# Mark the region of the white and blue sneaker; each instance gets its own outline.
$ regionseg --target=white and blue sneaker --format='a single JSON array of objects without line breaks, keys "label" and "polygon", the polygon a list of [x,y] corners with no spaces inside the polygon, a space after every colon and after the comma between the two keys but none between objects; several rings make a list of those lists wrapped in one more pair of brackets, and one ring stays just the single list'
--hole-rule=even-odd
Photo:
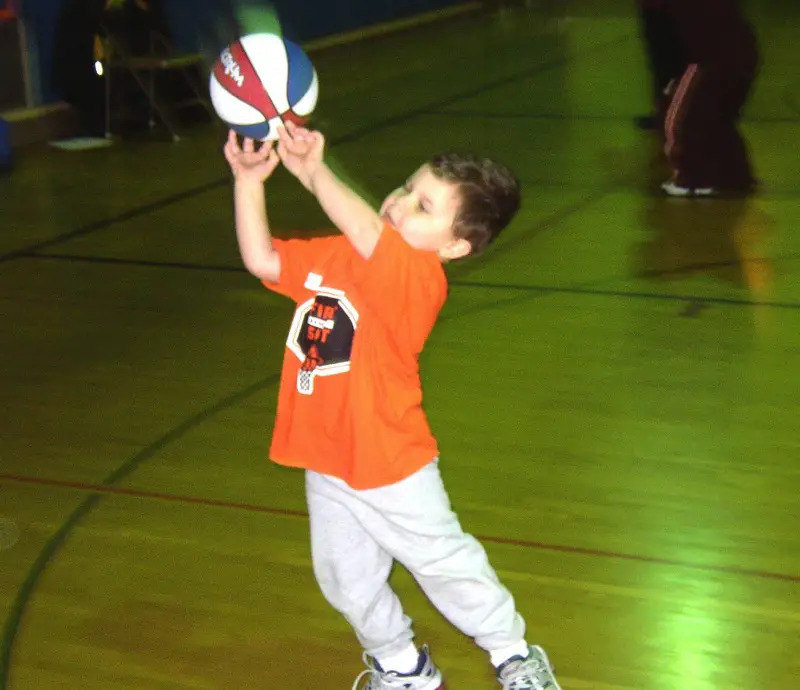
[{"label": "white and blue sneaker", "polygon": [[[419,662],[417,668],[409,674],[401,674],[395,671],[384,671],[375,659],[364,653],[363,658],[365,664],[368,668],[356,678],[352,690],[443,690],[444,686],[441,673],[432,661],[427,646],[423,646],[419,654]],[[362,684],[366,679],[366,685]]]},{"label": "white and blue sneaker", "polygon": [[554,670],[545,651],[540,646],[530,645],[527,657],[517,656],[511,657],[497,668],[497,679],[504,690],[562,690],[554,675]]}]

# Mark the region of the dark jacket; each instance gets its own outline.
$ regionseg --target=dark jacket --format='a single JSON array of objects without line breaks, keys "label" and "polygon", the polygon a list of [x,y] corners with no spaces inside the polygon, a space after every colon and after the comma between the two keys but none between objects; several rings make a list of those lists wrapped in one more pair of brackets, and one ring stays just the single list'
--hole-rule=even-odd
[{"label": "dark jacket", "polygon": [[758,59],[756,38],[751,25],[741,10],[738,0],[660,0],[664,9],[674,16],[686,53],[689,63],[747,68],[754,68]]}]

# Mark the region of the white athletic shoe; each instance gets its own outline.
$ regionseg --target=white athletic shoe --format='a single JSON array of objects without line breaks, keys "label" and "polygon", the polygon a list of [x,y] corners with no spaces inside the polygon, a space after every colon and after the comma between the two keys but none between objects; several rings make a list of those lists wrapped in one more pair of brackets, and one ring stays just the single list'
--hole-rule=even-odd
[{"label": "white athletic shoe", "polygon": [[690,198],[696,197],[705,198],[717,196],[718,192],[714,187],[687,187],[681,186],[672,181],[667,181],[661,184],[662,189],[668,196]]},{"label": "white athletic shoe", "polygon": [[[409,674],[401,674],[394,671],[384,671],[375,659],[364,653],[363,658],[364,662],[368,668],[356,678],[352,690],[443,690],[442,674],[432,661],[427,646],[423,646],[419,654],[419,661],[417,669]],[[361,684],[366,678],[366,685]]]},{"label": "white athletic shoe", "polygon": [[539,646],[531,645],[527,657],[515,656],[506,661],[497,668],[497,679],[504,690],[562,690],[554,675],[554,670],[545,651]]}]

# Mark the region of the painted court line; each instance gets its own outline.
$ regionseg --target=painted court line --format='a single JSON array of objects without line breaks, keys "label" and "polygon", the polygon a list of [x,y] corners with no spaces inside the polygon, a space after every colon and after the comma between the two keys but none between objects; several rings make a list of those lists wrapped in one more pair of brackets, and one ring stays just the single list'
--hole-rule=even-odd
[{"label": "painted court line", "polygon": [[779,309],[796,310],[800,309],[800,302],[790,302],[763,300],[755,300],[735,297],[715,296],[708,296],[640,291],[602,289],[594,287],[584,287],[577,285],[555,286],[490,282],[461,280],[451,280],[451,285],[487,289],[514,290],[526,292],[534,292],[559,294],[585,295],[603,297],[618,297],[623,298],[695,303],[694,302],[722,305],[752,307],[766,307]]},{"label": "painted court line", "polygon": [[[350,143],[363,137],[411,120],[421,115],[455,104],[460,101],[539,74],[618,45],[630,39],[627,34],[594,46],[581,53],[550,59],[469,89],[400,113],[362,126],[328,141],[328,149],[346,143]],[[114,216],[93,221],[71,231],[67,231],[0,255],[0,263],[25,258],[73,239],[79,238],[118,223],[157,211],[206,192],[230,184],[230,176],[226,175],[197,186],[124,211]],[[463,6],[470,8],[470,2]]]},{"label": "painted court line", "polygon": [[[24,614],[42,575],[61,549],[66,539],[76,526],[107,496],[108,492],[84,490],[82,499],[60,526],[49,538],[33,562],[10,605],[0,641],[0,690],[5,690],[8,686],[13,650]],[[104,479],[100,487],[111,488],[157,454],[165,447],[180,438],[220,412],[233,406],[252,395],[278,382],[279,374],[269,376],[225,397],[205,408],[173,427],[137,452]]]},{"label": "painted court line", "polygon": [[[246,503],[134,489],[108,485],[5,474],[0,474],[0,482],[50,487],[85,492],[96,495],[122,496],[184,504],[189,504],[297,518],[307,518],[307,512]],[[476,535],[479,541],[516,547],[609,559],[632,561],[648,564],[685,568],[729,575],[736,575],[795,583],[800,583],[800,575],[773,572],[765,570],[713,565],[630,553],[519,539],[512,539],[494,536]]]},{"label": "painted court line", "polygon": [[[690,303],[698,303],[750,307],[758,307],[793,310],[800,310],[800,302],[792,302],[768,300],[755,300],[746,298],[706,295],[678,294],[672,293],[605,289],[583,285],[555,285],[512,283],[500,283],[485,281],[472,281],[459,278],[457,274],[448,281],[451,286],[455,286],[493,290],[507,290],[519,292],[547,294],[564,294],[641,299]],[[246,273],[244,266],[236,266],[205,264],[197,264],[186,262],[171,262],[82,255],[37,253],[28,255],[20,255],[31,259],[160,268],[227,273]],[[720,268],[737,265],[735,261],[701,265],[693,265],[670,271],[655,271],[648,273],[646,277],[655,277],[708,268]],[[632,277],[624,276],[620,278],[614,277],[611,281],[618,282]],[[506,248],[504,244],[494,252],[495,255]],[[530,237],[526,235],[518,238],[522,240]]]}]

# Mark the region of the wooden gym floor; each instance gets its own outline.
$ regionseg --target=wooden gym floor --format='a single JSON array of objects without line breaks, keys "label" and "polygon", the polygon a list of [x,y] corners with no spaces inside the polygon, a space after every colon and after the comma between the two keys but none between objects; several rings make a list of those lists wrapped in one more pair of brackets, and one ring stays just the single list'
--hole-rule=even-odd
[{"label": "wooden gym floor", "polygon": [[[422,358],[426,407],[441,444],[443,474],[464,526],[481,539],[528,622],[531,641],[547,647],[565,690],[794,690],[800,677],[800,172],[800,86],[797,69],[799,7],[788,0],[749,4],[765,58],[743,125],[764,190],[749,202],[666,200],[655,191],[666,174],[653,135],[635,129],[631,119],[647,109],[647,78],[632,2],[591,0],[473,13],[392,35],[312,53],[321,78],[321,100],[315,122],[330,138],[329,156],[365,194],[376,201],[433,152],[468,147],[507,161],[524,181],[525,204],[517,220],[485,258],[451,266],[452,296]],[[180,143],[129,137],[104,150],[65,152],[44,146],[23,151],[12,174],[0,180],[0,599],[3,621],[0,687],[16,690],[150,688],[348,689],[360,668],[358,645],[345,622],[322,600],[310,570],[302,474],[266,462],[280,360],[292,305],[264,290],[242,270],[233,236],[230,192],[218,126],[191,125]],[[495,687],[485,656],[434,611],[400,567],[394,582],[453,690]],[[313,200],[284,172],[269,183],[272,220],[277,234],[301,234],[327,227]]]}]

